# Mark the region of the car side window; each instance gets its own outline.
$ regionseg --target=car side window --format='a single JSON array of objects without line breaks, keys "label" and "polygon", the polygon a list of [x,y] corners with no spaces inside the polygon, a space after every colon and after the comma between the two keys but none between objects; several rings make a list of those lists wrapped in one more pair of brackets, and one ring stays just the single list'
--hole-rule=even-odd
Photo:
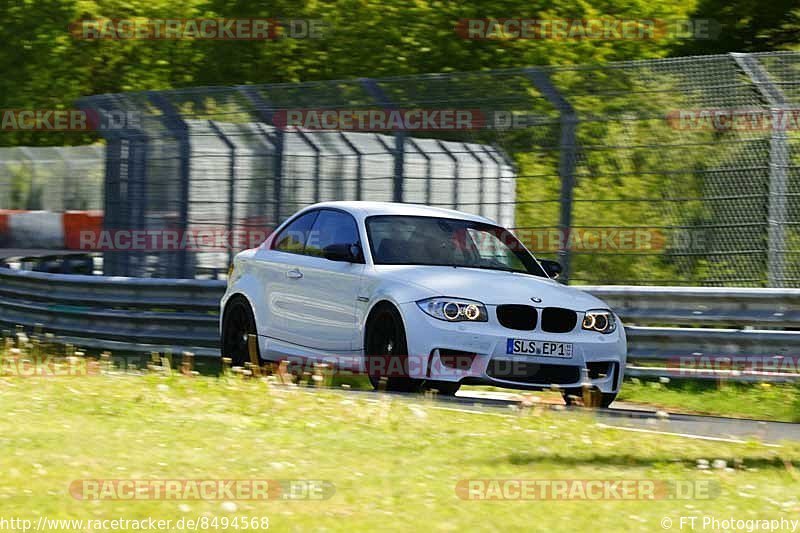
[{"label": "car side window", "polygon": [[360,244],[358,228],[356,222],[352,216],[344,212],[322,209],[316,220],[306,242],[305,251],[306,255],[322,256],[324,247],[334,244]]},{"label": "car side window", "polygon": [[304,253],[305,249],[305,244],[308,239],[312,227],[319,214],[318,209],[304,214],[292,222],[280,232],[273,245],[273,249],[286,252],[295,253]]}]

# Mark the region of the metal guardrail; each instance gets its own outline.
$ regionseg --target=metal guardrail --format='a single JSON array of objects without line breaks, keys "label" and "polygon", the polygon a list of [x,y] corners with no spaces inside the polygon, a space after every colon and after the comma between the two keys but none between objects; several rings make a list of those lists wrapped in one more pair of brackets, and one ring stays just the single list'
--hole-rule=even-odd
[{"label": "metal guardrail", "polygon": [[[41,325],[59,341],[89,348],[134,352],[169,351],[176,353],[189,350],[198,356],[218,357],[218,304],[225,287],[225,281],[112,277],[54,274],[0,268],[0,325],[8,329],[20,326],[29,330]],[[775,372],[678,369],[669,364],[682,358],[758,357],[764,360],[800,357],[800,331],[776,328],[797,327],[800,322],[800,289],[740,289],[661,287],[581,286],[580,288],[605,300],[625,320],[629,349],[628,376],[676,376],[690,378],[718,377],[740,381],[790,381],[800,379],[797,373]],[[723,327],[686,327],[698,324]]]},{"label": "metal guardrail", "polygon": [[660,323],[674,325],[729,325],[771,327],[797,327],[800,322],[800,289],[739,288],[696,287],[624,286],[579,286],[583,289],[602,299],[627,321],[655,324]]},{"label": "metal guardrail", "polygon": [[225,282],[204,280],[109,277],[55,274],[13,270],[0,268],[0,322],[4,327],[32,329],[41,324],[57,340],[91,348],[138,352],[145,352],[170,350],[176,353],[189,350],[199,356],[219,357],[217,328],[219,300],[224,291]]}]

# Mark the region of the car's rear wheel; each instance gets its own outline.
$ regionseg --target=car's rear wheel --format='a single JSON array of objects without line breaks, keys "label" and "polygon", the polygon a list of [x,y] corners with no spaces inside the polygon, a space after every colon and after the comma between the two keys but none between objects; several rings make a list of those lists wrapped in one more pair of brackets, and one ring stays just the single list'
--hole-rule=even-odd
[{"label": "car's rear wheel", "polygon": [[[580,388],[563,389],[562,394],[563,398],[566,405],[578,405],[578,399],[583,398],[583,390]],[[617,396],[617,393],[600,393],[599,406],[603,408],[608,408],[615,400]]]},{"label": "car's rear wheel", "polygon": [[[231,358],[233,366],[244,366],[250,359],[248,340],[250,335],[256,335],[256,321],[249,303],[242,296],[234,296],[226,307],[222,327],[221,338],[222,356]],[[258,352],[258,343],[256,343],[256,354],[260,356]]]},{"label": "car's rear wheel", "polygon": [[397,309],[389,303],[380,303],[372,312],[367,324],[365,339],[365,352],[368,376],[373,388],[378,389],[385,385],[386,390],[406,392],[415,392],[420,389],[422,381],[409,377],[409,362],[406,335],[401,317]]}]

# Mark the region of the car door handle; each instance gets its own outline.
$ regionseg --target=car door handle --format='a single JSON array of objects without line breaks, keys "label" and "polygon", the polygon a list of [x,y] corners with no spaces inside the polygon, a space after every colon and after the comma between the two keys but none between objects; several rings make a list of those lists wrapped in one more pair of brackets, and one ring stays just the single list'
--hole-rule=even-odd
[{"label": "car door handle", "polygon": [[286,272],[286,276],[291,279],[299,279],[303,277],[303,273],[296,269],[293,269]]}]

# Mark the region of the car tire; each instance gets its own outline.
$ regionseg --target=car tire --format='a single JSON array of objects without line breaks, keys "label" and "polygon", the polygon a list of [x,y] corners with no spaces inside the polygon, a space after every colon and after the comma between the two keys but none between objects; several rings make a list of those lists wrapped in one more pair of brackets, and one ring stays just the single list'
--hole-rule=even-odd
[{"label": "car tire", "polygon": [[[406,335],[402,319],[398,310],[392,305],[386,302],[378,304],[370,314],[366,329],[365,340],[365,355],[367,367],[367,373],[372,386],[377,390],[382,387],[384,379],[386,390],[399,392],[418,392],[423,381],[409,377],[408,352]],[[396,375],[399,368],[401,375]]]},{"label": "car tire", "polygon": [[[250,361],[248,342],[249,335],[257,335],[256,322],[251,307],[245,298],[240,296],[234,296],[226,306],[223,321],[220,344],[223,357],[230,357],[233,366],[244,367],[246,363]],[[261,361],[258,344],[256,342],[256,348],[259,362]]]},{"label": "car tire", "polygon": [[[561,392],[566,405],[576,405],[577,401],[573,398],[575,397],[581,398],[583,395],[583,390],[580,388],[572,388],[570,389],[565,389]],[[601,393],[599,407],[608,408],[615,400],[617,396],[617,393]]]}]

